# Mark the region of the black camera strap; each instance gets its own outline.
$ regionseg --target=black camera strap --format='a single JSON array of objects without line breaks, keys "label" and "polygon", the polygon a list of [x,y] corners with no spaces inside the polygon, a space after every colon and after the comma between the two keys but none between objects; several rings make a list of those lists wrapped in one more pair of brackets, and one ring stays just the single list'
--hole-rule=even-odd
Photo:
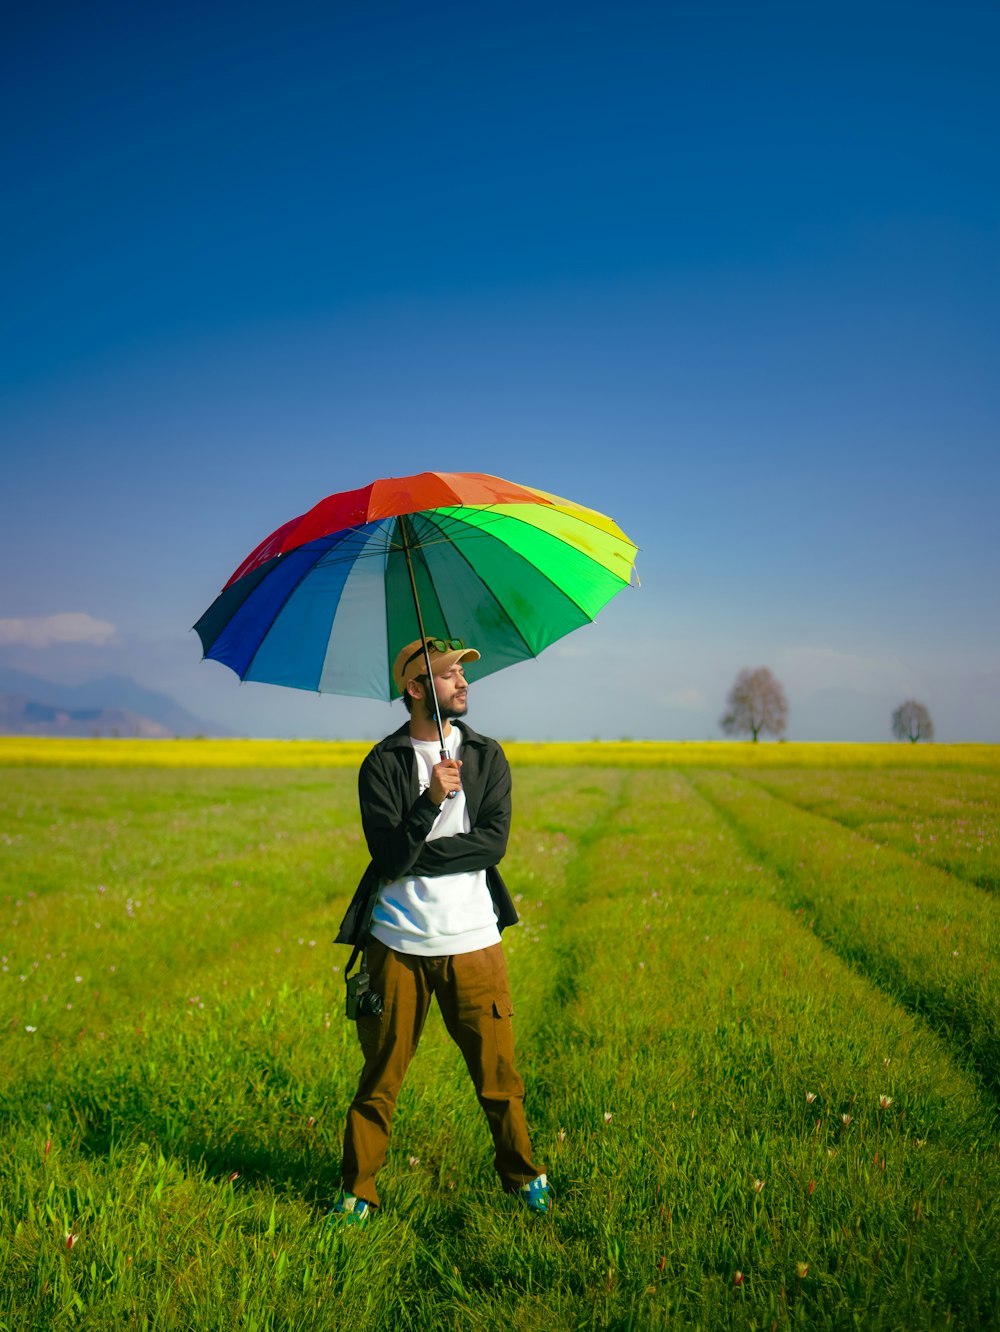
[{"label": "black camera strap", "polygon": [[367,972],[367,945],[371,923],[381,885],[377,882],[369,894],[361,927],[358,936],[360,942],[355,945],[344,973],[346,980],[360,953],[361,959],[360,971]]}]

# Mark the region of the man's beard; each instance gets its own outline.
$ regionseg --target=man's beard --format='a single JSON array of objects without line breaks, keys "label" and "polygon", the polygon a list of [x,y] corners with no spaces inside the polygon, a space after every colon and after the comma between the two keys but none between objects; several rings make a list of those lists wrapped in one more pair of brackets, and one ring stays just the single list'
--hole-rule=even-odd
[{"label": "man's beard", "polygon": [[[455,705],[441,705],[439,701],[439,710],[442,723],[464,717],[468,709],[468,702],[461,706]],[[428,719],[432,721],[435,720],[435,716],[433,706],[429,700],[427,700],[427,709]]]}]

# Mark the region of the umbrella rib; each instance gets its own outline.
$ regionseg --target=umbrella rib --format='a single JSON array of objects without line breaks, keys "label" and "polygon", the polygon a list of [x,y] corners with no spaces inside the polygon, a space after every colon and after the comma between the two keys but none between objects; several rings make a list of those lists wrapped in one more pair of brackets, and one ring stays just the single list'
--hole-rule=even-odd
[{"label": "umbrella rib", "polygon": [[[551,576],[525,556],[508,545],[507,548],[520,559],[531,568],[551,586],[552,586],[559,595],[574,606],[584,615],[588,622],[593,623],[596,619],[596,613],[592,615],[583,607],[575,597],[571,595],[552,578]],[[613,577],[619,577],[612,571],[607,569],[602,563],[600,567],[605,569]],[[628,586],[627,582],[618,578],[624,588]],[[584,554],[585,558],[592,559],[584,552],[578,552]],[[539,653],[532,653],[532,657],[537,657]],[[592,561],[595,563],[601,563],[597,561]],[[573,550],[578,548],[571,547]],[[568,545],[571,543],[562,543]]]},{"label": "umbrella rib", "polygon": [[[452,517],[458,510],[469,506],[459,505],[421,511],[412,515],[413,519],[423,515],[442,535],[436,541],[418,540],[414,548],[427,548],[439,544],[454,544],[459,541],[471,540],[490,535],[488,528],[498,523],[515,522],[534,531],[548,531],[518,517],[514,512],[493,513],[494,523],[467,524]],[[324,554],[323,558],[327,564],[336,564],[343,560],[376,557],[402,548],[391,536],[394,520],[379,520],[385,535],[381,544],[373,540],[373,534],[364,537],[362,528],[356,527],[341,529],[361,538],[360,547],[352,547],[348,541],[339,542],[334,555]],[[568,514],[572,519],[596,531],[613,542],[622,544],[634,550],[639,550],[627,537],[605,532],[595,524],[575,514]],[[432,513],[454,523],[454,536],[447,535],[447,529],[427,516]],[[476,506],[476,513],[490,515],[497,505]],[[576,549],[574,543],[552,533],[547,533],[555,540]]]},{"label": "umbrella rib", "polygon": [[[343,544],[338,545],[336,553],[330,553],[321,557],[328,566],[349,560],[353,562],[359,559],[382,557],[387,553],[401,552],[403,547],[389,539],[379,543],[371,539],[360,549],[350,549],[342,556]],[[460,537],[451,538],[444,536],[438,541],[419,541],[410,549],[423,549],[442,544],[453,544],[457,540],[474,540],[481,536],[489,536],[488,532],[466,529]]]},{"label": "umbrella rib", "polygon": [[[625,579],[601,560],[596,559],[571,541],[567,541],[543,528],[539,528],[532,524],[509,513],[495,515],[498,522],[504,521],[515,522],[535,532],[541,531],[556,541],[581,555],[601,567],[609,574],[620,581],[623,587],[631,586],[631,576]],[[596,615],[591,615],[557,583],[530,561],[527,557],[522,555],[504,542],[512,551],[534,568],[544,577],[568,600],[575,604],[588,618],[592,623],[596,619]],[[637,554],[638,548],[627,538],[612,537],[615,542],[624,544]],[[472,525],[475,530],[485,536],[491,535],[486,527],[476,525],[457,524],[467,529]],[[450,542],[457,548],[461,540],[475,539],[467,535]],[[634,555],[629,561],[630,571],[634,571]],[[490,508],[494,506],[484,506]]]},{"label": "umbrella rib", "polygon": [[[278,617],[282,613],[294,593],[310,573],[316,568],[323,557],[322,553],[317,559],[309,562],[304,568],[300,576],[291,585],[270,618],[267,629],[260,636],[257,644],[252,653],[240,678],[241,682],[245,682],[260,650],[268,634],[273,627]],[[349,530],[356,535],[360,535],[360,528],[344,529]],[[320,693],[318,686],[314,692]],[[338,563],[342,561],[331,561],[331,563]],[[285,552],[286,555],[294,552]]]},{"label": "umbrella rib", "polygon": [[[495,515],[495,523],[507,521],[517,523],[534,531],[540,531],[545,532],[555,540],[574,549],[580,550],[580,547],[576,546],[574,542],[566,540],[544,528],[540,528],[534,524],[527,521],[519,517],[513,512],[507,512]],[[572,514],[568,516],[598,532],[604,537],[614,542],[625,546],[637,552],[639,548],[628,538],[622,533],[621,537],[604,531],[597,524],[591,523],[584,519]],[[488,512],[496,507],[494,504],[487,506],[477,507],[476,512],[479,513]],[[456,520],[459,526],[465,527],[467,531],[468,526],[474,526],[481,531],[486,531],[487,525],[471,525],[461,524]],[[584,551],[579,551],[588,558],[593,558]],[[468,535],[457,539],[470,539]],[[622,579],[622,582],[627,585],[629,580]],[[630,565],[634,565],[634,558],[629,561]],[[467,506],[455,506],[458,507],[469,507]],[[600,560],[594,562],[602,563]],[[512,508],[516,506],[509,506]]]},{"label": "umbrella rib", "polygon": [[[508,550],[532,569],[536,574],[542,578],[566,601],[575,606],[588,622],[593,623],[596,621],[596,613],[592,614],[584,607],[579,602],[576,598],[571,595],[543,570],[533,563],[525,556],[511,547],[507,546]],[[537,659],[544,647],[537,652],[533,650],[507,609],[491,589],[491,594],[503,610],[508,620],[519,636],[527,649],[532,658]],[[484,581],[475,569],[471,562],[467,560],[461,550],[461,542],[455,541],[450,543],[458,554],[460,555],[473,573],[479,581]],[[629,586],[627,582],[619,578],[623,588]],[[619,577],[609,570],[606,570],[613,577]],[[498,517],[506,517],[509,515],[498,515]],[[605,565],[600,566],[606,569]],[[551,644],[545,644],[546,647]],[[588,556],[585,558],[592,558]]]},{"label": "umbrella rib", "polygon": [[[621,530],[617,523],[614,524],[620,534],[609,533],[597,523],[584,516],[569,500],[559,504],[554,503],[548,504],[540,498],[534,503],[534,507],[562,512],[574,521],[591,528],[614,541],[621,541],[637,550],[639,549]],[[507,512],[496,515],[497,521],[507,519],[520,522],[527,526],[536,526],[516,517],[514,510],[520,507],[532,508],[530,503],[523,506],[507,504]],[[472,507],[478,512],[487,513],[499,507],[499,501],[493,504],[477,506],[451,506],[451,510]]]},{"label": "umbrella rib", "polygon": [[[478,583],[487,588],[490,595],[501,609],[515,633],[522,643],[530,656],[534,659],[540,654],[533,651],[531,646],[518,625],[494,591],[466,557],[461,549],[459,542],[444,540],[426,544],[431,545],[449,545],[464,562]],[[517,552],[513,552],[520,559],[525,558]],[[434,526],[433,520],[426,518],[427,522]]]},{"label": "umbrella rib", "polygon": [[[551,586],[563,599],[571,604],[591,623],[596,622],[596,613],[592,614],[573,596],[557,583],[553,578],[524,555],[507,544],[503,543],[509,550],[531,568]],[[497,604],[502,606],[505,614],[521,638],[532,657],[537,658],[539,654],[533,651],[507,610],[497,598]],[[592,562],[597,564],[609,574],[612,578],[616,578],[621,584],[622,588],[630,586],[630,581],[623,579],[601,562],[596,560]],[[553,536],[553,539],[576,550],[588,560],[593,558],[580,550],[569,542],[563,542],[561,538]],[[497,515],[498,520],[505,518],[509,518],[535,530],[532,524],[526,524],[508,514]],[[461,540],[456,540],[445,543],[451,545],[461,556]],[[480,578],[473,565],[462,554],[463,558],[476,577]],[[433,525],[433,520],[426,518],[427,521]],[[495,506],[483,506],[492,509]],[[490,535],[484,531],[483,535]],[[437,542],[428,544],[441,544]],[[627,542],[631,546],[632,542]],[[634,560],[630,563],[634,564]]]}]

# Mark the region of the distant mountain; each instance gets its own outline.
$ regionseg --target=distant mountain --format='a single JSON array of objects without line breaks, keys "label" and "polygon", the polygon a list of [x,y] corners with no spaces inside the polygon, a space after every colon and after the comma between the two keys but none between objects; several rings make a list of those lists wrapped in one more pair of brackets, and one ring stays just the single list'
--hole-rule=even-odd
[{"label": "distant mountain", "polygon": [[0,694],[0,734],[48,736],[111,736],[149,738],[170,738],[172,733],[152,720],[126,709],[100,708],[69,709],[35,702],[22,695]]},{"label": "distant mountain", "polygon": [[[189,736],[205,734],[220,736],[232,734],[230,729],[194,716],[169,696],[146,688],[126,677],[110,675],[78,685],[63,685],[0,664],[0,734],[59,734],[90,735],[98,725],[102,734],[140,735],[151,736]],[[95,716],[73,718],[72,714],[96,714],[104,712],[120,714],[116,720],[97,720]],[[46,709],[68,714],[59,727],[46,713]],[[83,729],[64,729],[79,724]]]}]

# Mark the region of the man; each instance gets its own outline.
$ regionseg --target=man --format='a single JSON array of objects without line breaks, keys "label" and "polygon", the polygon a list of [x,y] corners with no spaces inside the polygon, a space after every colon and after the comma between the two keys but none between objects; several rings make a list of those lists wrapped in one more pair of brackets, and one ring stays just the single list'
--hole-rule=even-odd
[{"label": "man", "polygon": [[[339,931],[337,942],[366,946],[371,989],[383,997],[383,1012],[356,1019],[365,1062],[356,1096],[349,1109],[344,1140],[343,1185],[330,1219],[339,1223],[366,1224],[379,1201],[374,1179],[385,1158],[396,1099],[434,996],[450,1034],[461,1050],[495,1140],[495,1167],[506,1190],[517,1194],[532,1213],[545,1214],[551,1205],[546,1175],[533,1163],[523,1108],[524,1084],[514,1068],[512,1009],[500,931],[518,917],[496,865],[506,851],[510,818],[510,770],[500,745],[463,723],[451,725],[466,714],[468,689],[463,662],[479,660],[480,653],[456,640],[427,639],[433,681],[428,678],[423,639],[407,645],[397,655],[392,674],[409,713],[409,723],[375,746],[360,768],[359,793],[363,828],[372,858]],[[431,688],[438,699],[447,756],[442,759]],[[370,931],[364,931],[370,907]]]}]

